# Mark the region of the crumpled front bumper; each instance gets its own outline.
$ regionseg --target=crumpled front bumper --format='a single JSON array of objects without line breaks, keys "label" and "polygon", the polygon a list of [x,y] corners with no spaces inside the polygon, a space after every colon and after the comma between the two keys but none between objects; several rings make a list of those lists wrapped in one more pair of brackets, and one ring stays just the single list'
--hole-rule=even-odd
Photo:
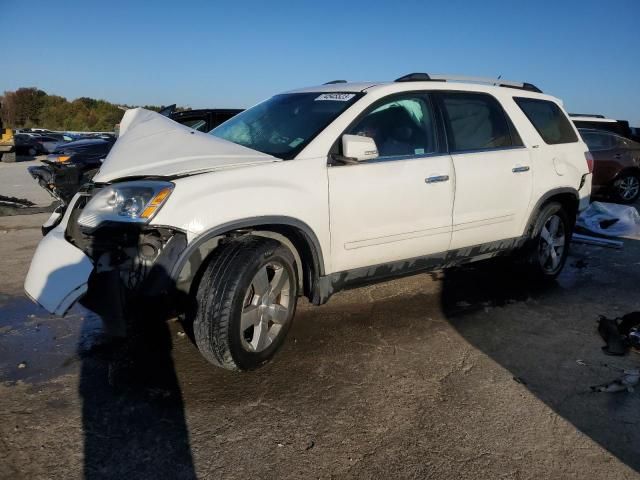
[{"label": "crumpled front bumper", "polygon": [[173,267],[188,243],[184,232],[166,227],[147,226],[143,228],[133,225],[106,225],[88,235],[77,229],[77,217],[86,202],[86,194],[77,194],[67,208],[61,221],[43,237],[34,254],[24,285],[27,295],[51,313],[63,316],[78,300],[86,307],[105,318],[122,319],[127,301],[140,301],[158,305],[172,297],[176,292],[176,281],[172,278]]},{"label": "crumpled front bumper", "polygon": [[63,316],[87,290],[88,280],[94,266],[89,257],[65,239],[65,231],[66,221],[63,221],[40,241],[32,260],[24,285],[25,291],[28,296],[52,314]]}]

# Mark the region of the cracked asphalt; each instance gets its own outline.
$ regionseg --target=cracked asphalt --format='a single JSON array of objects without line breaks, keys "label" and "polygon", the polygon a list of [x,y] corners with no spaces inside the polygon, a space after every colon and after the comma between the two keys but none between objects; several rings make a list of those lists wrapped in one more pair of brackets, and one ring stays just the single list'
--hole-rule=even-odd
[{"label": "cracked asphalt", "polygon": [[166,323],[141,318],[144,335],[124,346],[107,343],[101,333],[101,320],[77,306],[65,319],[50,317],[24,297],[21,286],[46,214],[0,218],[0,405],[0,478],[275,478],[459,478],[565,479],[640,478],[640,393],[591,393],[589,386],[605,383],[619,376],[615,368],[639,368],[640,354],[607,358],[596,330],[597,314],[614,316],[640,309],[640,242],[627,240],[622,251],[575,244],[565,272],[553,286],[535,286],[495,261],[434,274],[426,274],[337,294],[327,305],[313,308],[301,300],[296,320],[284,346],[273,362],[258,371],[240,374],[219,370],[205,363],[177,320]]}]

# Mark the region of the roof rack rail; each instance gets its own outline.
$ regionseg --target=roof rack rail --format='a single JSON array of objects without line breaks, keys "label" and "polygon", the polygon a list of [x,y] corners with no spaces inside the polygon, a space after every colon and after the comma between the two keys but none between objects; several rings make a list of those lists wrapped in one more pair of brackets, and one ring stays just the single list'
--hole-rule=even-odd
[{"label": "roof rack rail", "polygon": [[347,83],[347,81],[345,80],[334,80],[327,82],[322,85],[325,85],[336,84]]},{"label": "roof rack rail", "polygon": [[573,113],[569,113],[569,116],[572,117],[584,117],[603,118],[607,118],[603,115],[599,114],[593,114]]},{"label": "roof rack rail", "polygon": [[405,75],[395,80],[395,82],[401,82],[422,81],[431,81],[432,79],[429,74],[423,73],[412,73]]},{"label": "roof rack rail", "polygon": [[394,80],[397,82],[422,81],[445,81],[460,82],[483,83],[497,86],[513,88],[542,93],[540,89],[531,83],[523,82],[516,82],[498,79],[479,77],[473,77],[453,75],[432,75],[425,73],[412,73]]}]

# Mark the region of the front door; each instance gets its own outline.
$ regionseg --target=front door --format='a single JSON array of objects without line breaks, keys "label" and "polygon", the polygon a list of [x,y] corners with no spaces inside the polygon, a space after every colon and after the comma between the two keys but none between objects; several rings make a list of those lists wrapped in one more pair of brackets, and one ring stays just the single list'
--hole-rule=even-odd
[{"label": "front door", "polygon": [[373,137],[378,150],[379,158],[350,165],[333,165],[328,167],[332,264],[332,270],[336,272],[435,254],[445,253],[449,249],[453,202],[454,175],[450,156],[443,152],[439,144],[435,117],[430,98],[425,94],[406,93],[389,97],[374,104],[345,133]]}]

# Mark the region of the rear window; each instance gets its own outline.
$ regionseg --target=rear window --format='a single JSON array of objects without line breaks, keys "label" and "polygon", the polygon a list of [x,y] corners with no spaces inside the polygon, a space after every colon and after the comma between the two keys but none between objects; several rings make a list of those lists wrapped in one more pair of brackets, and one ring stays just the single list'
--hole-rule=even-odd
[{"label": "rear window", "polygon": [[441,97],[446,119],[448,137],[451,151],[459,151],[481,150],[519,146],[523,146],[520,137],[497,100],[488,94],[464,93],[442,93]]},{"label": "rear window", "polygon": [[578,138],[568,119],[556,103],[550,101],[520,97],[514,97],[515,101],[538,132],[546,144],[560,144],[577,142]]}]

